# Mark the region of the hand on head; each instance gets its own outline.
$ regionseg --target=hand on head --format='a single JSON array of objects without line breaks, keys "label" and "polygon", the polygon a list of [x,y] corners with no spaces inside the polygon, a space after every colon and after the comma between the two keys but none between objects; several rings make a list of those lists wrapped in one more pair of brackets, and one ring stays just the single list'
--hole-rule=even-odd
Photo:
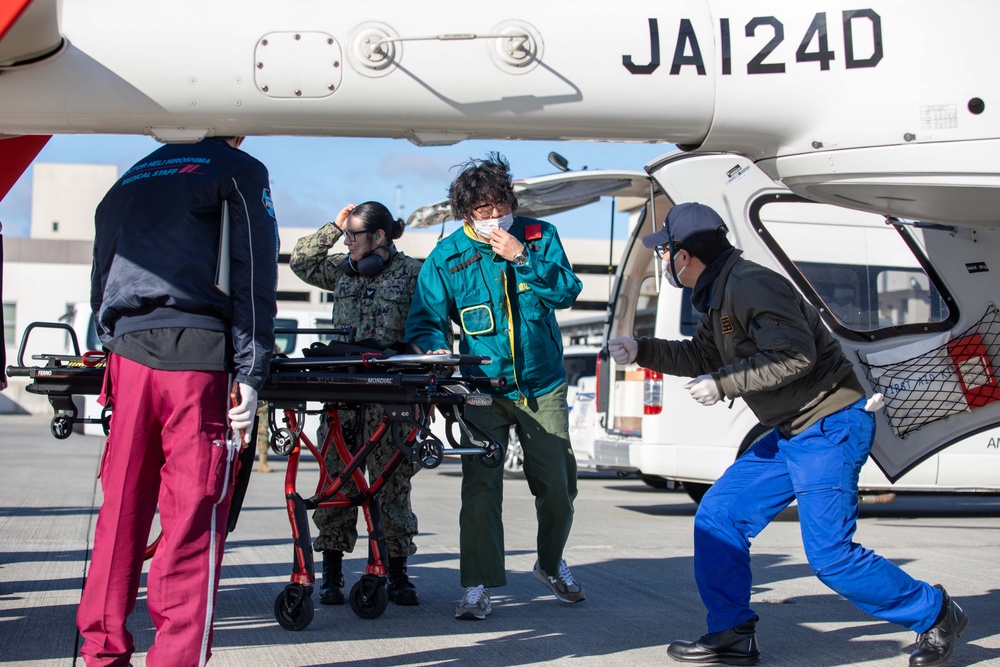
[{"label": "hand on head", "polygon": [[356,207],[357,205],[352,203],[345,206],[337,215],[334,223],[339,229],[344,230],[348,219],[351,213]]}]

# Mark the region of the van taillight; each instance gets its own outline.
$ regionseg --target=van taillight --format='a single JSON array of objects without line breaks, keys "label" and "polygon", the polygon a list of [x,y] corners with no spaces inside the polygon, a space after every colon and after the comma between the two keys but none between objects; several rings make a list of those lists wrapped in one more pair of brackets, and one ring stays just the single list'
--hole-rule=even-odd
[{"label": "van taillight", "polygon": [[644,368],[644,415],[656,415],[662,413],[662,392],[663,386],[661,373]]}]

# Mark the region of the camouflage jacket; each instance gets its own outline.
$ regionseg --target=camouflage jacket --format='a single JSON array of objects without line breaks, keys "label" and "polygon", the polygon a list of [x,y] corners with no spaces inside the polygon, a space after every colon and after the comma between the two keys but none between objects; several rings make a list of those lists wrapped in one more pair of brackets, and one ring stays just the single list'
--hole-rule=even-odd
[{"label": "camouflage jacket", "polygon": [[349,275],[342,270],[340,265],[347,257],[346,253],[329,254],[329,250],[344,233],[332,223],[328,223],[313,234],[299,239],[295,245],[290,258],[290,268],[302,281],[332,291],[332,320],[335,327],[356,326],[356,339],[375,338],[383,345],[404,341],[405,325],[418,274],[423,263],[398,251],[383,271],[372,277]]}]

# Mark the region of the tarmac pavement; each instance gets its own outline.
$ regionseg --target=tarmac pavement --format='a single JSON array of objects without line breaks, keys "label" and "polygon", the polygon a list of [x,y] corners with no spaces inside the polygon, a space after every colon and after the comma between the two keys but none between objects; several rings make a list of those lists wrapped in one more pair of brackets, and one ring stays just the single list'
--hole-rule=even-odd
[{"label": "tarmac pavement", "polygon": [[[483,622],[457,621],[452,614],[462,592],[458,579],[458,524],[460,469],[453,461],[415,476],[413,502],[420,521],[419,552],[410,559],[410,573],[422,596],[419,607],[390,606],[379,619],[361,620],[346,606],[328,607],[317,604],[313,622],[300,632],[285,631],[274,620],[273,607],[291,572],[291,533],[283,502],[284,460],[271,456],[272,474],[254,472],[239,524],[227,543],[215,623],[213,667],[288,667],[334,665],[365,667],[468,664],[480,667],[553,664],[578,667],[673,665],[664,648],[673,638],[696,639],[704,632],[704,610],[693,581],[691,532],[695,505],[681,492],[654,491],[637,480],[582,474],[574,528],[565,556],[576,578],[586,586],[587,601],[575,606],[559,604],[533,576],[535,524],[533,502],[523,481],[507,480],[505,506],[508,586],[493,590],[494,613]],[[82,665],[74,620],[101,497],[95,478],[103,439],[75,434],[61,442],[49,435],[48,418],[2,415],[0,429],[0,663],[36,667]],[[1000,665],[1000,498],[987,496],[901,497],[892,504],[863,506],[856,539],[923,580],[942,583],[971,616],[971,627],[957,645],[951,665]],[[906,666],[915,634],[868,616],[818,582],[805,561],[793,507],[753,541],[753,606],[759,615],[758,634],[764,665],[797,667]],[[130,624],[138,649],[132,664],[141,667],[154,635],[142,591]],[[366,555],[363,547],[344,561],[348,589],[362,574]],[[316,482],[316,463],[305,458],[299,474],[299,489],[310,492]]]}]

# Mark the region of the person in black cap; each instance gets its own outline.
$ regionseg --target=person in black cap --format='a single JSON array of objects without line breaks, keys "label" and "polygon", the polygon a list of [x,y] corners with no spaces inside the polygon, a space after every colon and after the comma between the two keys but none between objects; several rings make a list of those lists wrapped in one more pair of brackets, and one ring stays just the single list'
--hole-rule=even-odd
[{"label": "person in black cap", "polygon": [[750,543],[780,511],[796,499],[804,547],[811,567],[821,581],[863,610],[879,618],[905,626],[919,634],[917,647],[908,660],[912,667],[931,667],[947,663],[955,640],[970,624],[967,616],[942,588],[914,579],[903,570],[852,540],[858,513],[858,476],[871,448],[875,431],[874,416],[865,409],[866,395],[842,349],[821,322],[818,313],[783,276],[744,258],[726,239],[727,226],[710,206],[685,202],[670,209],[662,229],[642,238],[663,260],[665,280],[675,287],[693,287],[692,304],[702,315],[692,340],[675,341],[622,337],[609,340],[609,351],[618,365],[634,363],[664,373],[695,378],[685,385],[693,398],[707,407],[725,399],[743,398],[762,424],[775,427],[729,467],[703,497],[695,517],[694,554],[696,583],[707,610],[708,633],[696,641],[674,641],[667,647],[670,657],[679,662],[753,665],[761,658],[754,628],[758,617],[751,607]]}]

